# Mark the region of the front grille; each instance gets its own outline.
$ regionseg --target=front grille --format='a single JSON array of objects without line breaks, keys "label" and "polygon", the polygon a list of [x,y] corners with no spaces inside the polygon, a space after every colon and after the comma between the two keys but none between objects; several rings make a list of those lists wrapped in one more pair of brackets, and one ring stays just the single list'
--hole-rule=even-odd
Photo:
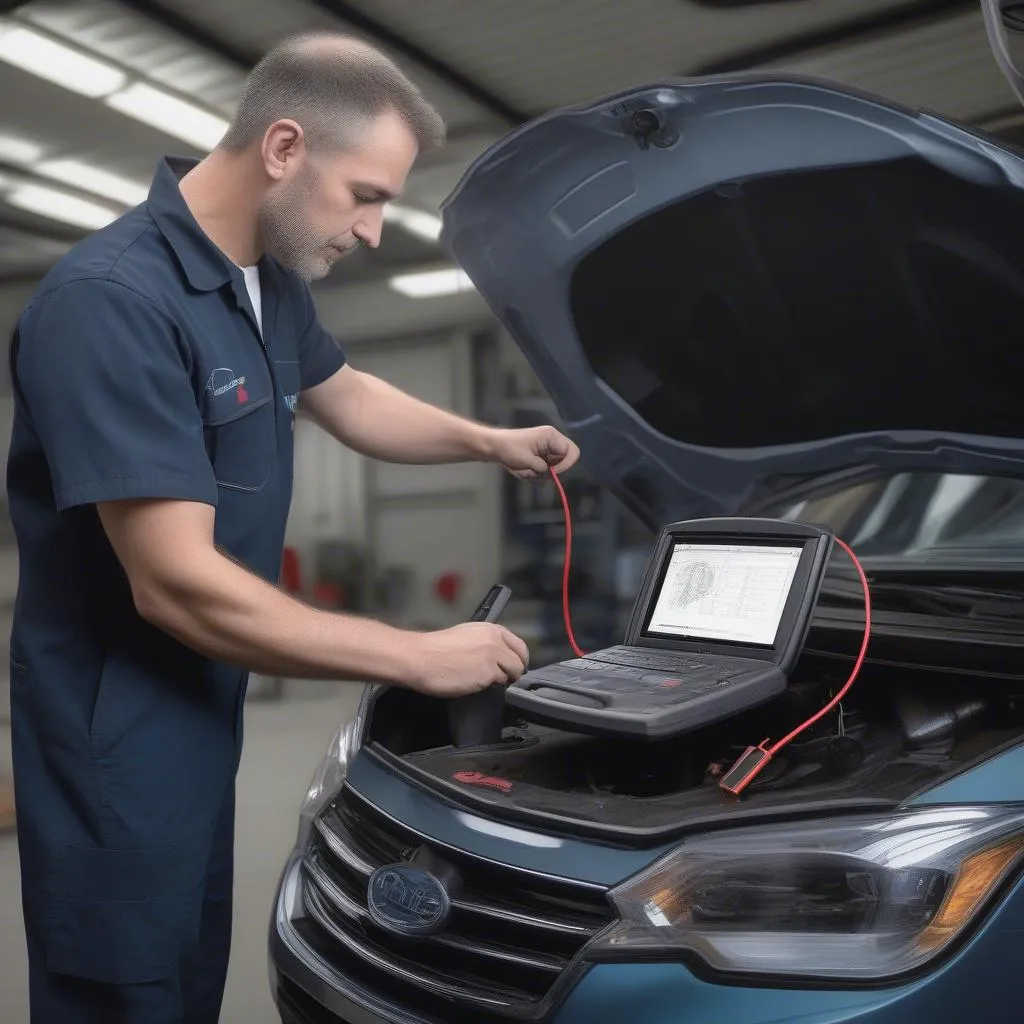
[{"label": "front grille", "polygon": [[[387,817],[347,787],[315,823],[312,842],[303,860],[304,902],[308,920],[300,930],[321,956],[361,985],[452,1024],[484,1024],[487,1020],[536,1019],[548,1012],[554,987],[586,942],[611,922],[612,912],[601,889],[539,876],[434,844]],[[409,860],[413,853],[424,848],[456,870],[463,884],[444,933],[413,939],[394,935],[376,926],[366,906],[369,875],[380,866]]]},{"label": "front grille", "polygon": [[283,1024],[339,1024],[339,1019],[328,1011],[300,987],[286,977],[282,977],[277,994],[277,1008]]}]

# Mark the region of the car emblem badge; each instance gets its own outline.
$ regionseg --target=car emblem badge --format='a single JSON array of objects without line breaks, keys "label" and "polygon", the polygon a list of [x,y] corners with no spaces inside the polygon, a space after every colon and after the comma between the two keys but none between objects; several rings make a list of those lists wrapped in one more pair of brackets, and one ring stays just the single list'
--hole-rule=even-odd
[{"label": "car emblem badge", "polygon": [[413,936],[433,934],[443,929],[451,913],[451,901],[448,891],[442,882],[429,872],[408,864],[392,864],[377,868],[370,877],[367,890],[367,900],[370,916],[379,927],[398,935]]}]

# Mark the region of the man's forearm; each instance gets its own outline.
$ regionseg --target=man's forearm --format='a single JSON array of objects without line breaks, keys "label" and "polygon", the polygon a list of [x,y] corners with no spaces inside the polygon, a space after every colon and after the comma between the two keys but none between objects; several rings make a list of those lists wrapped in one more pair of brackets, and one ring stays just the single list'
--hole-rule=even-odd
[{"label": "man's forearm", "polygon": [[493,456],[493,441],[495,429],[437,408],[413,397],[374,376],[351,370],[344,380],[344,390],[330,382],[304,396],[303,408],[327,431],[348,447],[371,458],[394,463],[427,464],[490,460]]},{"label": "man's forearm", "polygon": [[201,563],[174,577],[157,580],[144,592],[135,595],[139,611],[148,621],[204,655],[262,674],[302,678],[371,681],[415,686],[415,664],[412,659],[415,634],[362,618],[314,609],[294,599],[214,550]]}]

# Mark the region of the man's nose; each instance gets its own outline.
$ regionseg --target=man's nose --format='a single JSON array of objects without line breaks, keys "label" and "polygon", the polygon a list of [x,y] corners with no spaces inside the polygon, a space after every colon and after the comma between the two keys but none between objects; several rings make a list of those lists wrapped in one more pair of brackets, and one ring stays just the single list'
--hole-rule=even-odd
[{"label": "man's nose", "polygon": [[371,212],[367,212],[353,228],[353,232],[360,243],[372,249],[377,248],[380,243],[383,226],[383,211],[379,208]]}]

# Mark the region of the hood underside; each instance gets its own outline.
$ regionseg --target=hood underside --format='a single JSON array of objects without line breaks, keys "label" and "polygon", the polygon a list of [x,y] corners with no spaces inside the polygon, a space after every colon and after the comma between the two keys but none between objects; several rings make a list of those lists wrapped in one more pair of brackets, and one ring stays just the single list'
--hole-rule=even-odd
[{"label": "hood underside", "polygon": [[443,242],[524,352],[554,399],[593,474],[651,526],[702,515],[731,514],[801,479],[857,467],[882,474],[917,470],[1024,475],[1024,421],[1019,394],[1024,371],[1024,158],[959,126],[826,83],[799,79],[730,77],[662,82],[541,117],[506,137],[477,160],[444,206]]}]

